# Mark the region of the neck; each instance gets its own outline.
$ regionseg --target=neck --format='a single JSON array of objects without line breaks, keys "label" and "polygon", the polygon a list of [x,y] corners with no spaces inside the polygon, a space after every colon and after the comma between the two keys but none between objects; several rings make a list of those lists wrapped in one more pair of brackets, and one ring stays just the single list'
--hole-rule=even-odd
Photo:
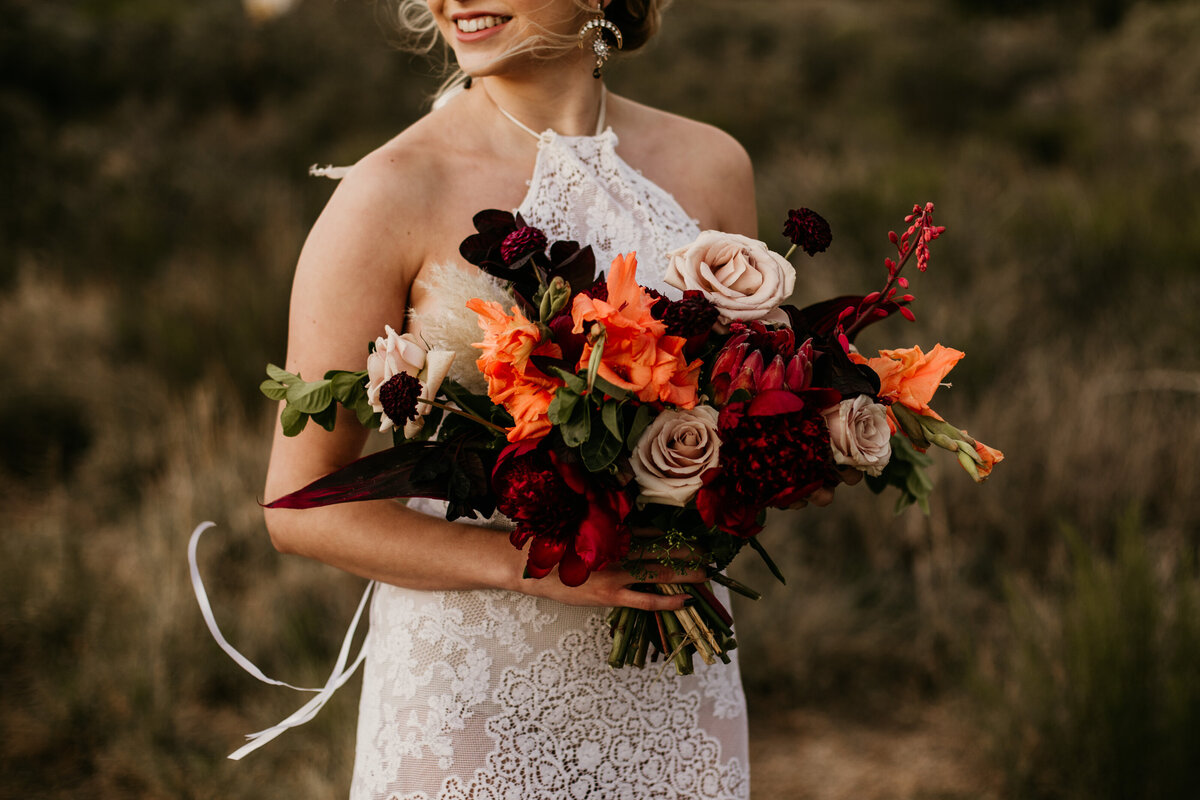
[{"label": "neck", "polygon": [[551,129],[566,136],[589,135],[596,133],[600,104],[604,86],[586,70],[564,69],[538,70],[536,75],[498,75],[477,79],[475,85],[486,93],[496,105],[536,132]]}]

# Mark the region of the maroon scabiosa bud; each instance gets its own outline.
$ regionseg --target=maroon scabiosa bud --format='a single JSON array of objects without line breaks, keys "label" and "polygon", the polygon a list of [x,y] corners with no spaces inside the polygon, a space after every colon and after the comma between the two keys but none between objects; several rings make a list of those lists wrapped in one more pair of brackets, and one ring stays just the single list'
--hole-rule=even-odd
[{"label": "maroon scabiosa bud", "polygon": [[381,386],[379,396],[384,413],[395,425],[400,426],[417,416],[418,399],[421,389],[421,385],[418,379],[406,373],[402,372],[395,375]]},{"label": "maroon scabiosa bud", "polygon": [[511,265],[520,259],[530,254],[544,251],[548,243],[547,235],[540,229],[530,226],[518,228],[506,236],[500,247],[502,259],[506,265]]},{"label": "maroon scabiosa bud", "polygon": [[819,252],[825,251],[831,243],[832,235],[830,227],[827,221],[817,213],[806,208],[789,211],[788,219],[785,223],[783,233],[792,243],[812,256]]}]

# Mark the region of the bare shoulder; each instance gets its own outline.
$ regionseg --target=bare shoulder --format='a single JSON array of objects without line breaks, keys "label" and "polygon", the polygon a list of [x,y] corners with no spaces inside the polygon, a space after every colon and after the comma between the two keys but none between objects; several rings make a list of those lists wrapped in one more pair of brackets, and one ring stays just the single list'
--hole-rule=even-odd
[{"label": "bare shoulder", "polygon": [[412,242],[414,235],[425,228],[430,208],[429,198],[442,181],[443,166],[428,142],[429,136],[419,123],[367,155],[354,165],[341,181],[314,228],[314,234],[322,233],[324,227],[332,227],[343,245],[356,242],[376,248]]},{"label": "bare shoulder", "polygon": [[420,126],[414,126],[361,159],[340,182],[313,227],[300,254],[293,285],[289,331],[289,362],[314,372],[360,361],[363,344],[389,324],[402,327],[409,288],[427,256],[434,239],[430,232],[431,202],[445,167],[432,153]]},{"label": "bare shoulder", "polygon": [[672,193],[691,214],[699,219],[702,227],[752,234],[756,225],[753,166],[745,149],[734,137],[714,126],[621,98],[617,104],[622,122],[633,137],[622,137],[622,147],[628,143],[630,158],[639,161],[635,165],[649,177]]}]

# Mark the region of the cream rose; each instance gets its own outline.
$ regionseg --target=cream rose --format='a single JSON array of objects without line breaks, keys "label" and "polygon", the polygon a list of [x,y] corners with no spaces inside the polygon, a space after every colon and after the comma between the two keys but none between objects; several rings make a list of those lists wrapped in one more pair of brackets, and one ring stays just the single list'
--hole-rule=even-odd
[{"label": "cream rose", "polygon": [[669,263],[664,280],[668,284],[684,291],[698,290],[719,309],[719,324],[726,326],[733,321],[749,321],[767,318],[792,294],[795,280],[795,269],[786,259],[770,250],[764,243],[744,236],[705,230],[693,243],[668,253]]},{"label": "cream rose", "polygon": [[[367,360],[368,382],[367,386],[368,400],[373,410],[382,414],[380,432],[387,432],[393,429],[394,423],[384,412],[379,395],[381,387],[394,376],[402,372],[417,378],[421,384],[420,398],[433,400],[454,359],[454,352],[441,350],[427,351],[423,344],[412,334],[399,334],[390,326],[385,325],[385,336],[376,339],[374,352],[369,355]],[[418,403],[416,418],[405,423],[404,436],[410,438],[420,431],[424,424],[424,417],[432,407],[425,403]]]},{"label": "cream rose", "polygon": [[867,395],[860,395],[854,398],[843,400],[840,404],[825,411],[824,415],[830,434],[830,441],[835,460],[839,464],[851,466],[873,476],[879,476],[891,458],[890,436],[891,432],[887,418],[886,407],[873,401]]},{"label": "cream rose", "polygon": [[631,467],[641,492],[638,500],[682,507],[700,490],[704,473],[718,464],[720,442],[717,432],[718,411],[710,406],[697,406],[690,410],[664,410],[645,429],[631,456]]}]

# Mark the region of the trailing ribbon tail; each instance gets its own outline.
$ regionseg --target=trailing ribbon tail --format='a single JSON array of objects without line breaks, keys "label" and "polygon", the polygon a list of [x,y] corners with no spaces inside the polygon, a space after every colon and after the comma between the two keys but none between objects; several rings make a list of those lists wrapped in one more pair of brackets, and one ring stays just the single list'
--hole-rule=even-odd
[{"label": "trailing ribbon tail", "polygon": [[317,688],[298,687],[269,677],[228,642],[217,625],[198,567],[197,551],[199,539],[205,531],[216,526],[211,522],[203,522],[195,528],[189,541],[188,556],[192,585],[204,620],[213,638],[225,653],[245,671],[262,682],[316,694],[306,704],[278,724],[247,736],[249,742],[227,757],[233,760],[238,760],[269,742],[285,731],[310,721],[330,699],[339,687],[345,684],[367,657],[365,641],[352,663],[347,667],[351,647],[361,618],[376,583],[372,580],[366,587],[343,643],[333,670],[323,687]]}]

